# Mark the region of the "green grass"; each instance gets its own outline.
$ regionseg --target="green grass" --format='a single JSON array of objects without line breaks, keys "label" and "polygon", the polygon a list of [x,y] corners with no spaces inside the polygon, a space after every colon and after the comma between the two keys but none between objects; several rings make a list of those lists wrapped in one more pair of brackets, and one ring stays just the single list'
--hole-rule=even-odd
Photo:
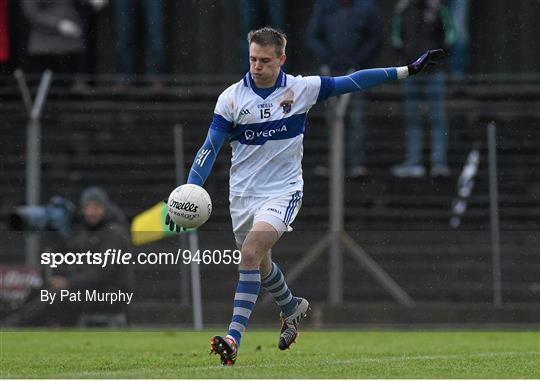
[{"label": "green grass", "polygon": [[233,368],[220,367],[218,357],[208,355],[211,332],[151,331],[122,331],[118,332],[96,331],[61,331],[17,331],[0,333],[0,365],[2,378],[261,378],[540,378],[540,332],[314,332],[303,332],[292,350],[282,352],[277,349],[277,332],[249,331],[245,336],[237,363]]}]

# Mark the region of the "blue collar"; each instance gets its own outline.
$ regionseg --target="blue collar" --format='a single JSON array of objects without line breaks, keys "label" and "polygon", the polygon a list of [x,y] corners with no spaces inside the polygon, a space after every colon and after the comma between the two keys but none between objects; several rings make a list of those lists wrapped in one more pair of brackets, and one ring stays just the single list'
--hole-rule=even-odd
[{"label": "blue collar", "polygon": [[[282,70],[281,69],[277,79],[275,84],[274,84],[273,88],[284,87],[286,86],[287,81],[287,77],[286,73]],[[249,71],[248,71],[243,78],[243,83],[245,87],[257,88],[255,84]]]},{"label": "blue collar", "polygon": [[270,95],[275,89],[281,87],[285,87],[287,83],[287,77],[286,73],[281,69],[277,79],[273,87],[269,88],[258,88],[255,84],[249,72],[243,77],[243,83],[245,87],[250,87],[256,94],[260,96],[264,99]]}]

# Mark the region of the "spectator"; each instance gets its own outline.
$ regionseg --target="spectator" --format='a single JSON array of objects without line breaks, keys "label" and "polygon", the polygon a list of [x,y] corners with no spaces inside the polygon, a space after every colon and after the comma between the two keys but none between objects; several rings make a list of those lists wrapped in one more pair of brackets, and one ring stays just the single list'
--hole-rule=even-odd
[{"label": "spectator", "polygon": [[7,64],[10,59],[10,50],[9,41],[10,37],[9,28],[9,19],[8,0],[0,0],[0,72],[4,70],[2,70]]},{"label": "spectator", "polygon": [[143,1],[133,0],[116,0],[114,3],[116,7],[115,12],[118,57],[117,70],[123,77],[123,85],[129,85],[137,71],[137,67],[138,57],[136,56],[137,36],[138,31],[137,18],[139,12],[144,12],[145,26],[144,30],[145,38],[145,43],[144,47],[145,55],[144,60],[145,66],[144,73],[151,77],[153,87],[158,88],[162,87],[162,80],[161,76],[165,73],[165,50],[163,17],[164,19],[163,4],[163,0],[147,0]]},{"label": "spectator", "polygon": [[[446,74],[444,70],[444,65],[438,65],[436,71],[419,79],[412,77],[404,81],[406,122],[406,158],[404,163],[392,167],[392,174],[398,178],[413,177],[421,177],[425,175],[425,169],[422,162],[423,142],[421,122],[421,104],[424,99],[430,108],[429,118],[432,126],[431,176],[449,176],[450,172],[447,163],[447,147],[448,133],[446,112],[444,107]],[[392,42],[404,62],[414,58],[425,50],[440,47],[450,48],[455,40],[456,34],[447,7],[439,0],[400,0],[395,7],[395,14],[393,19]]]},{"label": "spectator", "polygon": [[450,73],[457,78],[463,77],[466,72],[469,61],[469,8],[470,4],[469,0],[449,0],[449,8],[457,33],[457,39],[451,50],[449,69]]},{"label": "spectator", "polygon": [[[106,192],[97,187],[91,187],[84,190],[81,195],[80,205],[83,218],[81,229],[72,234],[67,245],[70,251],[81,251],[104,252],[108,249],[127,250],[129,246],[129,235],[126,224],[126,218],[117,206],[111,203]],[[102,268],[98,266],[83,266],[70,266],[49,278],[49,283],[53,289],[71,288],[78,289],[101,288],[105,284],[109,287],[117,281],[122,280],[116,274],[120,269],[116,269],[113,265]],[[119,285],[114,285],[117,289]]]},{"label": "spectator", "polygon": [[245,42],[245,37],[249,31],[259,28],[266,25],[272,25],[273,27],[283,31],[285,30],[285,12],[286,0],[238,0],[241,38],[239,42],[241,49],[242,64],[244,72],[249,70],[249,65],[248,48]]},{"label": "spectator", "polygon": [[[83,219],[80,227],[73,230],[65,241],[63,251],[68,252],[80,252],[105,253],[108,249],[125,252],[129,251],[130,243],[126,219],[118,207],[109,201],[108,194],[99,187],[90,187],[82,192],[80,204]],[[53,274],[46,279],[46,283],[51,291],[66,289],[73,291],[81,290],[83,294],[87,290],[101,292],[128,291],[129,284],[128,267],[109,264],[105,267],[89,264],[60,265]],[[38,294],[17,313],[18,319],[10,319],[20,325],[75,325],[80,313],[109,312],[122,312],[126,304],[120,303],[112,305],[107,303],[71,302],[55,302],[51,304],[41,302]]]},{"label": "spectator", "polygon": [[[86,75],[86,76],[94,74],[97,66],[97,14],[108,5],[109,0],[78,0],[76,3],[77,8],[81,21],[82,37],[85,48],[82,55],[82,58],[79,62],[78,73]],[[86,92],[90,90],[89,83],[84,77],[81,76],[76,79],[73,90],[77,92]]]},{"label": "spectator", "polygon": [[75,0],[23,0],[22,5],[24,14],[29,23],[29,32],[28,53],[29,57],[24,66],[29,72],[40,72],[48,68],[55,72],[66,73],[74,73],[78,67],[84,49],[82,35],[81,20],[75,6]]},{"label": "spectator", "polygon": [[[382,39],[382,32],[378,7],[374,0],[337,0],[331,1],[317,0],[314,7],[314,11],[308,26],[307,37],[307,43],[315,56],[320,58],[321,71],[327,75],[343,75],[354,70],[363,69],[369,67],[379,50]],[[351,98],[349,117],[349,127],[347,128],[346,147],[347,175],[351,177],[366,176],[364,140],[365,132],[363,120],[363,94],[359,92],[354,92]],[[323,175],[328,173],[328,168],[320,166],[316,168],[316,173]]]}]

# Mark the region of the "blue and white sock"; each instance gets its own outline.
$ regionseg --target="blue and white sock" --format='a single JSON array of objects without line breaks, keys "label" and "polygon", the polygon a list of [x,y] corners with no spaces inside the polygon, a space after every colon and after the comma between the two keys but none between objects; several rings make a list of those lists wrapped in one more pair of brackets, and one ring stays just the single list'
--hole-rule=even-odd
[{"label": "blue and white sock", "polygon": [[261,283],[260,270],[239,270],[239,280],[234,299],[234,306],[232,319],[226,336],[232,337],[239,348],[241,339],[249,320],[249,318],[254,307],[260,290]]},{"label": "blue and white sock", "polygon": [[281,309],[283,317],[286,317],[292,314],[295,310],[298,304],[298,299],[293,296],[285,281],[283,273],[273,261],[270,273],[262,281],[262,285],[272,296]]}]

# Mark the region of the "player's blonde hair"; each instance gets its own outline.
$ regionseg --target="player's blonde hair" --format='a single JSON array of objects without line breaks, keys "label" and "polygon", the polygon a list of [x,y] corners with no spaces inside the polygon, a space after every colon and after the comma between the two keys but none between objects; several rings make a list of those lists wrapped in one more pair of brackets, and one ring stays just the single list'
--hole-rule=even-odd
[{"label": "player's blonde hair", "polygon": [[275,46],[276,50],[276,53],[278,57],[285,54],[285,51],[287,40],[285,33],[277,29],[268,26],[255,30],[248,32],[247,39],[250,46],[252,42],[262,46]]}]

